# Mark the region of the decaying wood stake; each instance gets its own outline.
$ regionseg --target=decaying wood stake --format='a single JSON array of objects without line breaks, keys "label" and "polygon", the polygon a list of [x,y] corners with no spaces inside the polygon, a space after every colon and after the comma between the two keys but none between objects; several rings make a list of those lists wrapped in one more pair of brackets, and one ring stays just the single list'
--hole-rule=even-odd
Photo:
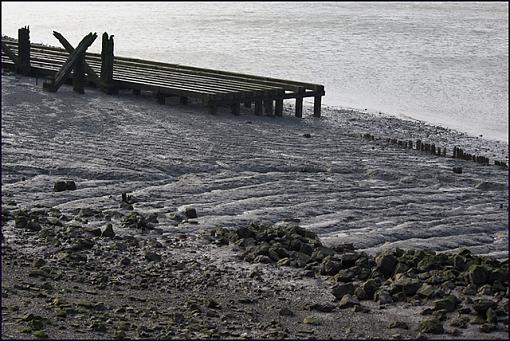
[{"label": "decaying wood stake", "polygon": [[324,87],[322,86],[315,89],[321,94],[314,97],[314,117],[320,117],[321,115],[321,101],[322,97],[324,94]]},{"label": "decaying wood stake", "polygon": [[101,64],[101,74],[100,72],[101,86],[102,90],[106,93],[111,94],[117,92],[113,84],[113,77],[114,55],[114,44],[113,35],[109,36],[105,31],[102,36],[102,41]]},{"label": "decaying wood stake", "polygon": [[30,59],[30,45],[29,26],[19,28],[18,33],[18,62],[16,72],[25,75],[29,76],[31,72]]},{"label": "decaying wood stake", "polygon": [[298,92],[298,94],[295,100],[295,117],[297,117],[301,118],[303,113],[303,98],[302,93],[306,90],[302,87],[299,87]]},{"label": "decaying wood stake", "polygon": [[273,114],[273,101],[272,99],[268,99],[263,101],[264,106],[264,110],[266,114]]},{"label": "decaying wood stake", "polygon": [[262,104],[263,104],[261,99],[257,99],[256,101],[255,99],[255,106],[254,111],[255,115],[262,115]]},{"label": "decaying wood stake", "polygon": [[209,101],[208,103],[209,113],[213,115],[216,115],[217,113],[217,103],[216,103],[213,101]]},{"label": "decaying wood stake", "polygon": [[240,113],[240,107],[241,103],[239,102],[235,102],[231,104],[231,110],[232,114],[237,115],[241,114]]},{"label": "decaying wood stake", "polygon": [[83,94],[84,94],[85,77],[84,70],[84,56],[82,53],[79,58],[77,60],[75,64],[75,66],[73,70],[73,90],[78,93]]},{"label": "decaying wood stake", "polygon": [[157,101],[158,103],[163,105],[166,104],[166,97],[165,95],[161,93],[157,93],[156,95]]}]

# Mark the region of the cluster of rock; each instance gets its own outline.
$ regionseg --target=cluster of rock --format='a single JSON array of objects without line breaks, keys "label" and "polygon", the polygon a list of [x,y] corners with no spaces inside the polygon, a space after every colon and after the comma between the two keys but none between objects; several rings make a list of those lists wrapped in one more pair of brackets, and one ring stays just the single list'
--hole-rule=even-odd
[{"label": "cluster of rock", "polygon": [[331,248],[323,246],[316,234],[295,224],[279,223],[274,225],[266,224],[255,224],[235,230],[220,228],[212,230],[209,237],[212,242],[222,245],[227,244],[235,244],[242,250],[241,257],[248,262],[261,263],[274,263],[279,266],[290,266],[304,269],[304,275],[312,277],[320,275],[329,276],[333,283],[331,292],[338,302],[339,308],[355,307],[355,311],[364,311],[360,301],[371,300],[378,302],[381,308],[388,304],[399,302],[405,302],[418,306],[428,306],[421,314],[427,316],[420,325],[420,332],[438,334],[445,333],[443,322],[449,319],[450,333],[458,335],[462,332],[458,328],[466,328],[470,324],[478,324],[481,332],[491,332],[508,326],[508,261],[501,262],[494,258],[474,255],[468,250],[464,249],[453,253],[438,253],[431,250],[386,250],[373,256],[363,252],[357,252],[351,243]]}]

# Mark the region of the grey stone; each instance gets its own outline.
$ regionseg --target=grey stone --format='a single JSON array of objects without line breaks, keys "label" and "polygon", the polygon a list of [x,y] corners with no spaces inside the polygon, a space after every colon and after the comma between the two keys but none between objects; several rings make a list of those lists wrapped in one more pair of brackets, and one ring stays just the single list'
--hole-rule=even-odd
[{"label": "grey stone", "polygon": [[406,322],[400,321],[393,321],[395,322],[391,322],[388,327],[390,329],[409,329],[409,327]]},{"label": "grey stone", "polygon": [[481,325],[480,324],[479,331],[485,333],[491,333],[497,330],[497,325],[489,323],[485,323]]},{"label": "grey stone", "polygon": [[76,185],[74,181],[70,180],[66,181],[59,181],[55,182],[53,190],[54,192],[58,192],[70,190],[76,190]]},{"label": "grey stone", "polygon": [[316,303],[311,305],[310,305],[309,309],[312,310],[313,310],[326,313],[333,312],[336,308],[336,306],[332,304],[328,303]]},{"label": "grey stone", "polygon": [[380,289],[375,293],[374,298],[374,300],[380,304],[384,305],[385,304],[392,303],[393,301],[392,297],[389,292],[385,289]]},{"label": "grey stone", "polygon": [[471,266],[470,266],[467,272],[468,277],[471,283],[478,286],[486,283],[488,279],[489,273],[486,267],[481,265],[473,265]]},{"label": "grey stone", "polygon": [[261,263],[265,264],[273,262],[272,261],[270,257],[265,255],[258,255],[254,260],[255,263]]},{"label": "grey stone", "polygon": [[159,254],[149,251],[145,253],[145,259],[152,262],[157,262],[161,261],[162,258],[161,257]]},{"label": "grey stone", "polygon": [[324,258],[322,264],[321,262],[320,274],[323,275],[329,275],[331,276],[337,274],[338,272],[341,268],[341,263],[328,256],[329,257]]},{"label": "grey stone", "polygon": [[346,294],[352,295],[354,292],[354,287],[352,283],[338,283],[332,287],[332,294],[338,299],[342,299],[344,295],[348,295]]},{"label": "grey stone", "polygon": [[295,316],[295,313],[286,307],[284,307],[279,310],[278,311],[278,315],[283,316]]},{"label": "grey stone", "polygon": [[107,224],[107,225],[105,229],[102,233],[101,236],[104,237],[112,238],[115,237],[115,232],[113,230],[112,224]]},{"label": "grey stone", "polygon": [[195,208],[189,207],[187,208],[186,208],[184,212],[185,216],[189,219],[193,219],[198,218],[198,216]]},{"label": "grey stone", "polygon": [[396,257],[390,253],[386,252],[377,256],[375,259],[376,265],[376,270],[380,272],[381,274],[387,278],[391,276],[393,273],[395,269],[398,262],[397,261]]},{"label": "grey stone", "polygon": [[451,312],[455,310],[457,306],[460,301],[456,296],[452,295],[448,295],[448,296],[442,299],[436,300],[433,303],[434,310],[446,310],[447,312]]},{"label": "grey stone", "polygon": [[343,309],[355,306],[356,305],[360,305],[360,303],[358,299],[350,294],[345,294],[342,298],[339,303],[339,308]]},{"label": "grey stone", "polygon": [[419,326],[418,330],[423,333],[438,334],[443,334],[444,330],[442,322],[435,318],[431,318],[423,321],[419,324]]}]

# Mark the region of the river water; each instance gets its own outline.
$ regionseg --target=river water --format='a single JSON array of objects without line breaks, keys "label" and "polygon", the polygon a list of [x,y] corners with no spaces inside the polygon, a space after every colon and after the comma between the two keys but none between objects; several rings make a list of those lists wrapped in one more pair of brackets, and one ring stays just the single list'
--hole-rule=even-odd
[{"label": "river water", "polygon": [[[74,46],[88,32],[115,34],[115,51],[118,55],[277,77],[325,84],[326,94],[323,100],[324,105],[354,108],[421,120],[492,139],[508,141],[508,3],[439,2],[415,3],[279,2],[228,2],[224,3],[176,2],[137,3],[107,2],[43,3],[2,2],[2,33],[16,37],[18,27],[30,25],[31,41],[60,45],[52,35],[53,30],[61,32]],[[89,50],[100,51],[101,43],[99,38]]]}]

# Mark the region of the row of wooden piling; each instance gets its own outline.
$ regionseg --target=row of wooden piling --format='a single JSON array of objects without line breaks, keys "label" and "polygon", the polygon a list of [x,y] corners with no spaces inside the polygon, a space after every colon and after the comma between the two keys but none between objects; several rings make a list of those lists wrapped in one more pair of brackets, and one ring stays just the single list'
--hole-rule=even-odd
[{"label": "row of wooden piling", "polygon": [[473,161],[478,163],[483,164],[489,165],[490,163],[489,158],[482,156],[478,156],[473,154],[467,153],[464,152],[462,148],[454,147],[453,154],[453,158],[466,160],[467,161]]},{"label": "row of wooden piling", "polygon": [[[415,143],[411,140],[400,140],[393,138],[386,138],[385,142],[389,144],[397,146],[404,149],[412,149],[438,156],[447,157],[447,148],[443,147],[443,148],[430,143],[426,143],[418,139]],[[490,159],[487,157],[464,152],[462,148],[455,146],[453,150],[452,158],[475,162],[484,165],[490,165]],[[375,136],[366,132],[365,134],[361,134],[362,138],[372,141],[376,140]],[[507,168],[506,162],[500,161],[494,161],[494,165]]]}]

